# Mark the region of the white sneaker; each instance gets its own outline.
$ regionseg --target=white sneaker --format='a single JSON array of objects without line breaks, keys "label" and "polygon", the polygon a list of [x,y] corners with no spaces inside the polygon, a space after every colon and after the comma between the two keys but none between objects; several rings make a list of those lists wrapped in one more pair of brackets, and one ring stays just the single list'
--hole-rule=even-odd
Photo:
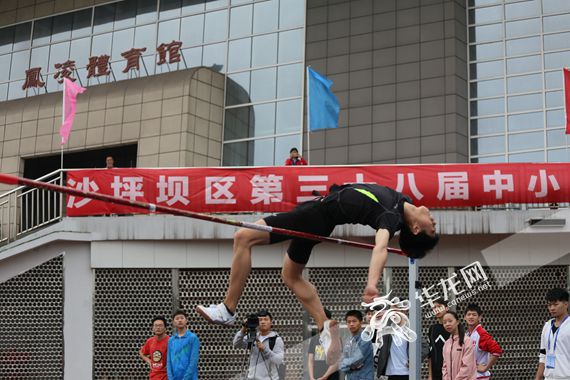
[{"label": "white sneaker", "polygon": [[196,306],[196,311],[209,322],[214,324],[227,325],[234,325],[236,318],[236,314],[232,315],[229,313],[226,307],[223,303],[216,305],[211,305],[207,307],[200,305]]},{"label": "white sneaker", "polygon": [[323,325],[323,329],[320,334],[319,339],[320,343],[323,347],[326,359],[326,363],[329,365],[335,364],[340,358],[340,344],[338,326],[338,322],[333,320],[326,320]]}]

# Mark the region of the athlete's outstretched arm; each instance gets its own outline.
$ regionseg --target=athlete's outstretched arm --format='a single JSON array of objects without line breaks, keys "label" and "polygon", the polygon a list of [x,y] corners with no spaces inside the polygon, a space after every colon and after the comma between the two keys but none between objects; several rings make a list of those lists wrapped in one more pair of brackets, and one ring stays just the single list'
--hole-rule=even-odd
[{"label": "athlete's outstretched arm", "polygon": [[379,292],[377,288],[377,284],[380,279],[382,273],[387,260],[388,254],[387,247],[390,235],[388,230],[383,229],[379,229],[376,234],[375,239],[375,246],[372,251],[371,259],[368,272],[368,280],[367,285],[364,291],[363,298],[363,302],[372,302],[374,298],[379,296]]}]

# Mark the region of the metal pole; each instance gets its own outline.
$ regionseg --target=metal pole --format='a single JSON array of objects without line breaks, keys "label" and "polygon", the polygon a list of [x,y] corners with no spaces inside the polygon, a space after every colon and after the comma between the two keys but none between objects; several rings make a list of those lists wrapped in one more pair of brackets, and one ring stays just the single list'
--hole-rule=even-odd
[{"label": "metal pole", "polygon": [[410,342],[409,349],[409,364],[410,362],[409,372],[410,380],[421,380],[421,341],[422,337],[421,324],[421,307],[419,299],[416,296],[416,291],[422,288],[418,280],[418,269],[419,265],[417,260],[409,258],[409,296],[410,306],[409,317],[412,330],[417,333],[417,338],[415,342]]}]

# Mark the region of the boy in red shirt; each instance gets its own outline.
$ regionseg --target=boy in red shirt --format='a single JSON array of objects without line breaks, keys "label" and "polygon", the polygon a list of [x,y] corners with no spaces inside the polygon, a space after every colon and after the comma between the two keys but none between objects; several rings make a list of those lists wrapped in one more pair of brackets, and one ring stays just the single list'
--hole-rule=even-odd
[{"label": "boy in red shirt", "polygon": [[141,348],[139,352],[140,357],[150,366],[150,380],[167,380],[167,370],[166,366],[167,348],[169,337],[166,333],[166,318],[158,316],[154,318],[152,322],[152,329],[154,336],[148,339],[145,344]]}]

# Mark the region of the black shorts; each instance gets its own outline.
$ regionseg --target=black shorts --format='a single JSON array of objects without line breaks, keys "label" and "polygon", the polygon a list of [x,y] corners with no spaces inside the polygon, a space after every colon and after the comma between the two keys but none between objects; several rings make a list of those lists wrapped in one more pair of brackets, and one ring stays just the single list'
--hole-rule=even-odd
[{"label": "black shorts", "polygon": [[[263,219],[268,226],[276,227],[314,234],[322,236],[330,236],[335,227],[327,213],[324,205],[318,200],[303,203],[298,206],[293,211],[269,216]],[[301,264],[306,264],[309,260],[312,249],[319,241],[297,238],[292,238],[285,235],[270,233],[270,244],[277,243],[292,239],[287,252],[290,259],[295,262]]]}]

